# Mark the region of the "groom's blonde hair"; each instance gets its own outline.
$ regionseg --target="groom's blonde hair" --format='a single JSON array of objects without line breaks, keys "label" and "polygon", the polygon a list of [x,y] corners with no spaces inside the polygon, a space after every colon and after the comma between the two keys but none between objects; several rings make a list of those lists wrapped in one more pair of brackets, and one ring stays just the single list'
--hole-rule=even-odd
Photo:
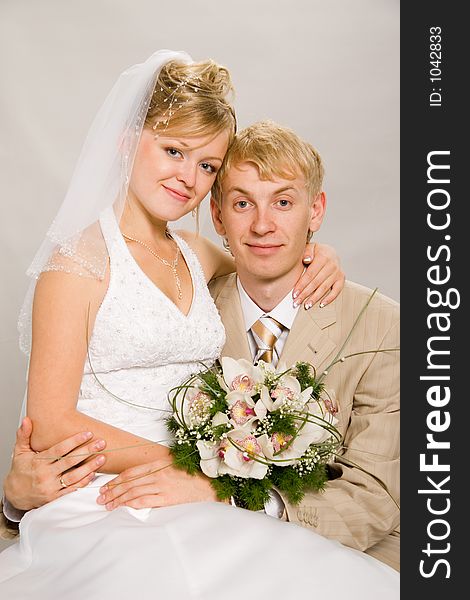
[{"label": "groom's blonde hair", "polygon": [[322,190],[324,169],[320,155],[312,145],[302,139],[292,130],[269,120],[265,120],[254,124],[239,132],[230,146],[211,190],[212,196],[219,207],[222,201],[222,187],[224,179],[231,168],[245,162],[253,163],[256,167],[261,180],[271,180],[276,177],[288,179],[294,179],[300,175],[304,176],[308,193],[312,201]]}]

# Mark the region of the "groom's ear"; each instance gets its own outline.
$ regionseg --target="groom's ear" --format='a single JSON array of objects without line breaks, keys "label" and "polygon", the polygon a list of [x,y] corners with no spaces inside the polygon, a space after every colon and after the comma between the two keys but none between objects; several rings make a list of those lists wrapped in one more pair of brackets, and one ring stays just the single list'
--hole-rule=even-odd
[{"label": "groom's ear", "polygon": [[222,236],[226,236],[226,231],[222,219],[221,210],[218,205],[214,199],[211,195],[210,202],[210,207],[213,224],[216,231],[218,235]]},{"label": "groom's ear", "polygon": [[311,207],[310,221],[309,226],[309,230],[314,233],[319,230],[322,223],[326,208],[326,194],[322,191],[316,195],[312,202]]}]

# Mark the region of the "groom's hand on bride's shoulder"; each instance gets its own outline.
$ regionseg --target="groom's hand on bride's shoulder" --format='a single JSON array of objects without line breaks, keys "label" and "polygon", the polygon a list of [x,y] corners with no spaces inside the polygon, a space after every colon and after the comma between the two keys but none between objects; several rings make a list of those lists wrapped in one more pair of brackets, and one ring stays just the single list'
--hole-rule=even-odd
[{"label": "groom's hand on bride's shoulder", "polygon": [[191,475],[184,471],[173,466],[170,458],[155,461],[127,469],[100,489],[100,494],[97,500],[98,504],[105,505],[107,510],[112,510],[120,506],[126,506],[134,508],[155,508],[185,503],[211,501],[218,501],[215,491],[206,475]]},{"label": "groom's hand on bride's shoulder", "polygon": [[29,418],[25,417],[16,433],[16,441],[12,455],[11,468],[4,481],[3,488],[5,498],[12,506],[21,511],[26,511],[43,505],[88,484],[94,478],[95,472],[105,463],[105,456],[98,454],[105,448],[105,442],[101,440],[89,440],[94,436],[89,432],[83,432],[76,434],[41,452],[35,452],[31,446],[31,437],[33,425]]}]

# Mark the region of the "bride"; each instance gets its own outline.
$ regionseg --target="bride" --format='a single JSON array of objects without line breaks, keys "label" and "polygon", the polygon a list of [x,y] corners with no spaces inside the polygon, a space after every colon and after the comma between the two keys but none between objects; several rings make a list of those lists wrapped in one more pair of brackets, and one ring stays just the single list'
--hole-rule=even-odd
[{"label": "bride", "polygon": [[[93,484],[27,513],[22,520],[20,541],[0,554],[0,592],[8,599],[163,597],[177,599],[264,598],[280,593],[288,597],[307,592],[345,594],[353,598],[398,598],[398,574],[377,560],[296,526],[217,502],[213,488],[205,477],[191,477],[173,468],[176,500],[164,508],[135,510],[126,506],[110,512],[96,502],[97,490],[126,468],[157,460],[169,464],[166,392],[198,369],[201,361],[210,364],[219,356],[225,340],[224,328],[206,287],[207,280],[235,270],[232,260],[202,236],[171,231],[166,224],[196,209],[209,190],[235,132],[235,116],[226,98],[231,86],[228,72],[211,61],[196,64],[184,53],[161,51],[121,74],[93,123],[62,206],[29,270],[35,278],[25,301],[20,319],[21,346],[30,356],[26,413],[34,420],[32,444],[36,451],[42,451],[77,431],[87,429],[107,441],[107,462]],[[338,568],[341,579],[326,576]]]}]

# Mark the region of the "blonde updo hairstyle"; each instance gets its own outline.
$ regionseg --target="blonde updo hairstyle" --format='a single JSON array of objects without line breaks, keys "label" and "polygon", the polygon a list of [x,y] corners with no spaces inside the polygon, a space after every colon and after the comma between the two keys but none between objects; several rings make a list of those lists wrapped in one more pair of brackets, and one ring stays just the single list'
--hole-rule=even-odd
[{"label": "blonde updo hairstyle", "polygon": [[271,180],[277,177],[288,179],[294,179],[300,175],[304,176],[308,193],[312,200],[322,191],[324,169],[320,155],[312,145],[302,139],[292,130],[277,124],[269,120],[254,123],[237,134],[227,153],[211,190],[212,196],[220,208],[222,200],[222,186],[225,176],[231,168],[245,162],[253,163],[259,171],[260,180]]},{"label": "blonde updo hairstyle", "polygon": [[234,91],[229,71],[212,60],[206,61],[187,64],[177,61],[171,61],[163,66],[157,79],[145,121],[145,125],[153,130],[156,135],[176,134],[182,136],[190,136],[216,135],[223,131],[228,131],[230,145],[236,133],[236,123],[235,112],[231,102]]}]

